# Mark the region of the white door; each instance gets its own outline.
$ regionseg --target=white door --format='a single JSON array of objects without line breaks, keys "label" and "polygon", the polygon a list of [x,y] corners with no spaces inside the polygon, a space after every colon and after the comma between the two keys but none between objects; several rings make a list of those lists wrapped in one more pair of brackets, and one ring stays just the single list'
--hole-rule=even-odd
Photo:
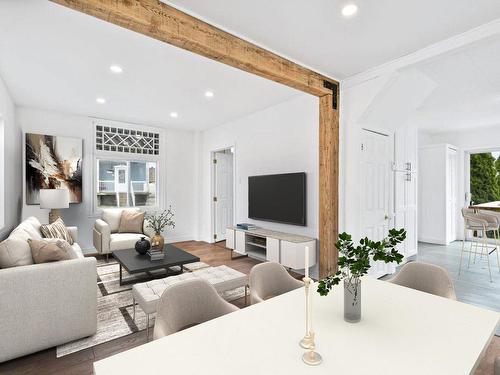
[{"label": "white door", "polygon": [[233,154],[229,152],[216,152],[214,160],[214,236],[215,241],[223,241],[226,237],[226,228],[233,224]]},{"label": "white door", "polygon": [[[392,138],[386,135],[381,134],[366,130],[363,130],[362,141],[362,163],[361,168],[362,180],[361,215],[362,227],[361,236],[366,237],[376,241],[382,240],[388,233],[391,215],[390,199],[391,179],[392,172],[391,170]],[[379,277],[394,272],[394,266],[386,264],[382,262],[375,262],[372,266],[370,274],[375,277]]]},{"label": "white door", "polygon": [[447,181],[447,232],[446,241],[449,243],[455,241],[457,238],[456,232],[457,202],[457,151],[448,147],[447,152],[447,174],[448,172]]},{"label": "white door", "polygon": [[128,169],[127,165],[119,165],[114,167],[114,172],[116,200],[116,204],[118,207],[125,206],[129,206],[129,188]]}]

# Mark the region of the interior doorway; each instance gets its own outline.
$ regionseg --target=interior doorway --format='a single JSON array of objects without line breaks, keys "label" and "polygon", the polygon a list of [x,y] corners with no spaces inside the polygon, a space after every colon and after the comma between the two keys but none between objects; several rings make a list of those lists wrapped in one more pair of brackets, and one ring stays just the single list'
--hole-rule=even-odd
[{"label": "interior doorway", "polygon": [[234,178],[235,174],[234,167],[234,147],[230,147],[223,149],[211,152],[212,174],[212,220],[213,242],[219,242],[226,240],[226,228],[234,224],[234,203],[235,189]]}]

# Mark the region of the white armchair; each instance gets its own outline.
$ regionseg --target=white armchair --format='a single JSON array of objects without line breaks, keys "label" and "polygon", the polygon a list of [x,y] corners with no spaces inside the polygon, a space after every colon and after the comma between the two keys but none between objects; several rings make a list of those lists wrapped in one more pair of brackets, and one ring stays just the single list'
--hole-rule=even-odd
[{"label": "white armchair", "polygon": [[142,237],[151,238],[154,234],[151,229],[147,227],[146,221],[144,222],[143,229],[143,234],[135,233],[118,233],[122,211],[127,210],[135,212],[139,212],[140,208],[129,208],[123,209],[119,208],[115,209],[103,209],[102,218],[95,221],[93,232],[93,245],[100,254],[104,254],[108,257],[110,252],[134,248],[135,243]]}]

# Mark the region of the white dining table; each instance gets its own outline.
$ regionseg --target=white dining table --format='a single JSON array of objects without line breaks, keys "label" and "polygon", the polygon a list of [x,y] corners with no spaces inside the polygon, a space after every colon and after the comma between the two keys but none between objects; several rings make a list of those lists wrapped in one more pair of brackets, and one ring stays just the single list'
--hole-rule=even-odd
[{"label": "white dining table", "polygon": [[348,323],[343,320],[343,288],[338,286],[326,297],[314,296],[313,326],[316,333],[317,352],[321,354],[324,362],[318,366],[307,366],[302,360],[303,350],[298,344],[304,333],[305,308],[303,287],[266,301],[115,355],[94,363],[95,375],[125,374],[242,375],[340,374],[349,375],[367,374],[444,375],[472,374],[490,342],[499,322],[499,313],[370,278],[363,278],[362,283],[362,320],[358,323]]}]

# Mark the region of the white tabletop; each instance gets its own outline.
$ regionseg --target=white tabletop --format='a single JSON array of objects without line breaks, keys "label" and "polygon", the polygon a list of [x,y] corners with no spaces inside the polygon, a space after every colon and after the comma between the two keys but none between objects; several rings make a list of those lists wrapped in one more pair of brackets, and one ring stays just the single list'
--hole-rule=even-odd
[{"label": "white tabletop", "polygon": [[324,362],[318,367],[309,367],[300,360],[304,351],[298,344],[304,333],[304,290],[300,289],[180,332],[94,363],[95,375],[123,374],[156,374],[179,373],[184,375],[219,374],[237,375],[346,374],[352,375],[363,374],[450,375],[471,374],[489,343],[500,317],[498,313],[373,279],[365,278],[362,285],[362,321],[353,325],[343,321],[343,296],[341,288],[337,287],[327,298],[315,294],[314,302],[315,330],[317,334],[317,350],[323,357]]}]

